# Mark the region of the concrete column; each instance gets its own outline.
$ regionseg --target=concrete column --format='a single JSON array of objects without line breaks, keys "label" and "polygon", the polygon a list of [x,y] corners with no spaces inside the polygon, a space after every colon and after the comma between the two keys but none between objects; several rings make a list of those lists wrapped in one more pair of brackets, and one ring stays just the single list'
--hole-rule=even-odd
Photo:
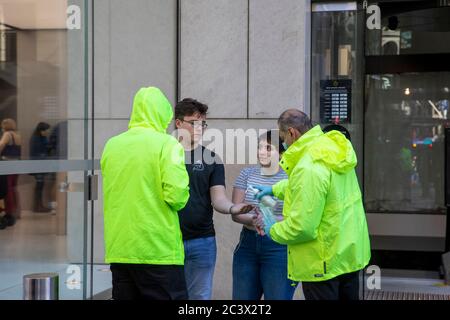
[{"label": "concrete column", "polygon": [[249,23],[250,27],[249,46],[249,117],[254,118],[278,118],[281,112],[289,108],[296,108],[304,110],[303,99],[304,95],[305,41],[305,24],[304,13],[306,8],[305,1],[291,0],[250,0],[250,8]]},{"label": "concrete column", "polygon": [[180,49],[180,98],[192,97],[205,102],[210,106],[209,116],[213,118],[243,118],[247,116],[247,62],[248,0],[182,0],[181,4]]},{"label": "concrete column", "polygon": [[[106,141],[113,136],[127,130],[134,96],[138,89],[145,86],[155,86],[160,88],[166,95],[173,105],[176,99],[177,16],[177,0],[131,0],[127,1],[119,0],[95,0],[95,63],[94,67],[95,95],[94,159],[100,159]],[[104,259],[103,209],[101,181],[100,176],[99,187],[99,198],[94,207],[94,257],[96,263],[102,263]]]}]

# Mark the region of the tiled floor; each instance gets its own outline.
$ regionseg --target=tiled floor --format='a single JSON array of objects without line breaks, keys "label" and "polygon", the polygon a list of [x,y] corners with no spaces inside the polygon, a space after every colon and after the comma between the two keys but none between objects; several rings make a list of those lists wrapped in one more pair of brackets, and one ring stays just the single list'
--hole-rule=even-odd
[{"label": "tiled floor", "polygon": [[[0,300],[22,300],[22,278],[25,274],[47,272],[55,272],[59,274],[60,287],[59,299],[81,299],[83,295],[82,287],[70,289],[66,282],[72,274],[67,272],[70,265],[79,266],[78,262],[70,263],[67,252],[67,236],[57,236],[54,231],[56,220],[54,215],[48,214],[37,214],[30,212],[23,212],[22,217],[15,225],[4,230],[0,230]],[[111,287],[111,274],[108,266],[100,265],[94,265],[94,295]],[[88,284],[90,275],[88,265]]]},{"label": "tiled floor", "polygon": [[[25,274],[45,272],[58,272],[60,279],[60,299],[82,299],[83,295],[82,287],[78,289],[70,289],[66,283],[70,276],[67,272],[68,266],[79,265],[69,261],[67,250],[67,237],[55,235],[55,216],[48,214],[35,214],[31,212],[24,212],[21,219],[14,226],[0,231],[0,300],[22,300],[22,278]],[[450,286],[446,286],[436,275],[422,272],[417,272],[393,270],[382,270],[381,289],[373,292],[366,292],[365,297],[373,299],[384,297],[392,297],[392,295],[383,293],[389,292],[396,293],[400,292],[411,294],[406,297],[414,297],[415,294],[450,295]],[[111,274],[107,265],[93,265],[94,281],[93,295],[111,288]],[[88,284],[90,276],[88,265]],[[300,293],[300,300],[304,296]],[[397,297],[404,297],[404,294]]]},{"label": "tiled floor", "polygon": [[448,301],[448,297],[450,294],[450,286],[446,285],[443,280],[437,278],[437,275],[431,275],[426,278],[421,275],[405,271],[404,273],[400,272],[395,272],[398,274],[394,276],[381,276],[381,288],[377,290],[366,291],[365,297],[369,300],[376,300],[380,299],[397,300],[408,299],[406,300],[421,299],[425,299],[428,297],[429,299],[440,298],[446,298]]}]

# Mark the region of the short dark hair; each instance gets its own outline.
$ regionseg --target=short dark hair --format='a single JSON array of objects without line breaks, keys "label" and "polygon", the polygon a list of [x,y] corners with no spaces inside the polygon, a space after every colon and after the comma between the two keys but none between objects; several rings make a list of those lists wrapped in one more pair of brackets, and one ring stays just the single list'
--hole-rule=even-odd
[{"label": "short dark hair", "polygon": [[283,132],[287,131],[289,127],[297,129],[302,135],[308,131],[313,128],[310,118],[303,112],[299,110],[295,109],[289,109],[282,113],[278,121],[279,127]]},{"label": "short dark hair", "polygon": [[51,126],[48,123],[44,122],[39,122],[35,129],[34,134],[34,135],[39,136],[41,136],[41,132],[50,129]]},{"label": "short dark hair", "polygon": [[[278,146],[278,151],[281,155],[285,150],[283,146],[283,142],[279,136],[279,134],[278,130],[268,130],[268,131],[262,134],[258,137],[258,144],[262,141],[266,141],[270,144],[274,146]],[[278,145],[277,145],[274,140],[274,143],[271,141],[276,139],[276,136],[278,136]]]},{"label": "short dark hair", "polygon": [[175,119],[182,120],[184,120],[184,117],[193,115],[196,113],[198,113],[203,116],[207,114],[208,108],[208,106],[194,99],[190,98],[185,98],[177,103],[175,107]]}]

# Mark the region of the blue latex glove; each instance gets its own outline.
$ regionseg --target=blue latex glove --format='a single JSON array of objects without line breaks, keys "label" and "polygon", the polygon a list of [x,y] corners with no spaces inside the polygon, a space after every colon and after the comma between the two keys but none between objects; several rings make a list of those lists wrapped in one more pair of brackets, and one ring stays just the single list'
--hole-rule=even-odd
[{"label": "blue latex glove", "polygon": [[273,193],[272,186],[268,186],[256,185],[257,186],[252,186],[256,189],[260,190],[260,192],[256,195],[256,199],[260,200],[263,196],[270,195],[268,196],[273,196]]},{"label": "blue latex glove", "polygon": [[267,237],[271,238],[270,233],[270,229],[272,228],[273,224],[273,223],[269,224],[265,224],[264,228],[264,232]]},{"label": "blue latex glove", "polygon": [[277,222],[273,217],[273,216],[268,208],[264,206],[260,206],[259,210],[261,211],[263,220],[264,228],[264,232],[270,239],[270,230],[273,225]]}]

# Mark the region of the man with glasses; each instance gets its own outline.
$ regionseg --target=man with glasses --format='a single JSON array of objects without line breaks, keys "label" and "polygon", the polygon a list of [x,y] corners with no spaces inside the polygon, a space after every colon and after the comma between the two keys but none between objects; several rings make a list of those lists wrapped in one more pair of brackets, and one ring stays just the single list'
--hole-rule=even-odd
[{"label": "man with glasses", "polygon": [[189,175],[190,198],[185,208],[178,212],[184,241],[185,255],[185,275],[189,300],[210,300],[212,295],[212,284],[217,252],[214,226],[213,221],[213,208],[217,211],[224,214],[243,214],[252,210],[253,206],[245,204],[233,204],[227,197],[225,193],[225,181],[224,166],[219,158],[214,153],[200,144],[204,131],[207,127],[206,118],[208,106],[193,99],[187,98],[177,103],[175,110],[176,127],[179,134],[179,139],[185,150],[186,168]]}]

